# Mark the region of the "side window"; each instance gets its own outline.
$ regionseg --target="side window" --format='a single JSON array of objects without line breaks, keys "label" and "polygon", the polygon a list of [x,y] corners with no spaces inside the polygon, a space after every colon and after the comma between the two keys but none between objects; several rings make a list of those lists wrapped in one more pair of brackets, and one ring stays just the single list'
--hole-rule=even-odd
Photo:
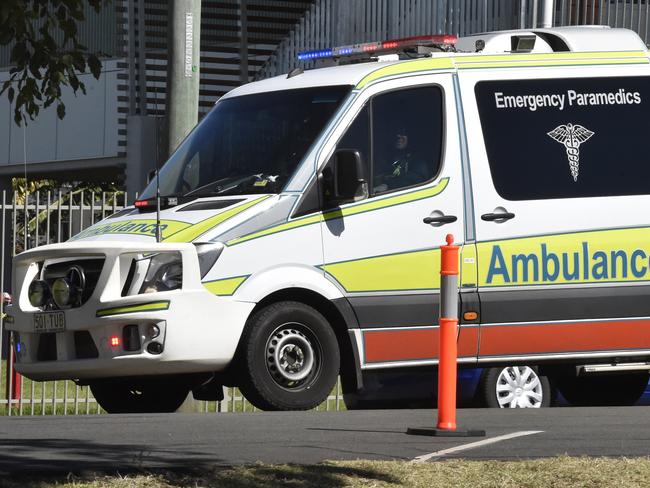
[{"label": "side window", "polygon": [[372,101],[372,158],[373,164],[371,192],[377,194],[396,190],[416,185],[433,179],[440,169],[443,137],[443,101],[441,88],[428,86],[396,91],[376,96]]},{"label": "side window", "polygon": [[413,186],[432,180],[440,170],[443,141],[443,96],[440,88],[428,86],[391,92],[375,96],[360,112],[337,145],[337,149],[353,149],[359,152],[364,168],[363,178],[368,182],[371,195],[380,194]]},{"label": "side window", "polygon": [[509,200],[525,200],[650,194],[650,161],[647,150],[648,135],[650,131],[650,77],[604,77],[563,79],[487,81],[477,83],[475,91],[491,175],[496,190],[502,198]]}]

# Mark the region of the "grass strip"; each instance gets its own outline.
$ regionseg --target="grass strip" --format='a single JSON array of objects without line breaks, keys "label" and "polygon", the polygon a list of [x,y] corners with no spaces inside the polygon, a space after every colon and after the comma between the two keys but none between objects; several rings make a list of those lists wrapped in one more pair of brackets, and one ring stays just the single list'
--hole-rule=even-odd
[{"label": "grass strip", "polygon": [[475,461],[451,460],[417,464],[400,461],[340,461],[311,465],[275,465],[259,464],[235,467],[223,467],[201,470],[191,474],[171,471],[147,472],[113,476],[101,475],[46,477],[3,477],[1,485],[8,488],[31,486],[42,488],[142,488],[215,487],[250,488],[281,486],[295,488],[318,487],[326,488],[353,487],[371,488],[398,487],[430,488],[435,487],[509,488],[622,487],[647,487],[650,482],[650,458],[595,458],[562,456],[548,459],[510,461]]}]

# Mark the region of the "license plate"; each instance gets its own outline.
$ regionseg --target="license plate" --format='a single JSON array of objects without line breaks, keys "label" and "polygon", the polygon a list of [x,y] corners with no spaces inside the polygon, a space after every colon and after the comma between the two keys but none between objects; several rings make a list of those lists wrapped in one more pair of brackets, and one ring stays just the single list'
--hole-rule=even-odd
[{"label": "license plate", "polygon": [[37,332],[60,332],[65,331],[66,326],[65,321],[65,313],[61,311],[56,312],[38,313],[34,315],[34,330]]}]

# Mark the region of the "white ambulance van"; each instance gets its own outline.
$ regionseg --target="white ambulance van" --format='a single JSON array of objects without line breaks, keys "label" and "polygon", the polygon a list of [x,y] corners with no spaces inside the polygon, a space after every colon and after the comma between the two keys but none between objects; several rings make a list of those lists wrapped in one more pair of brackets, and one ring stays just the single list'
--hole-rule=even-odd
[{"label": "white ambulance van", "polygon": [[180,146],[131,208],[121,211],[61,244],[40,247],[15,256],[13,274],[14,303],[8,322],[16,348],[18,372],[34,380],[71,379],[88,386],[107,412],[175,411],[191,390],[198,399],[219,399],[223,385],[237,385],[259,409],[310,409],[328,397],[339,375],[349,399],[372,399],[372,387],[393,373],[408,387],[410,374],[438,363],[439,247],[450,232],[461,246],[459,362],[462,367],[491,367],[481,383],[495,405],[541,404],[540,378],[555,385],[573,403],[626,403],[638,398],[648,380],[650,354],[650,59],[646,46],[632,31],[588,27],[493,33],[458,40],[452,36],[430,36],[304,52],[300,58],[336,66],[304,70],[243,86],[225,95]]}]

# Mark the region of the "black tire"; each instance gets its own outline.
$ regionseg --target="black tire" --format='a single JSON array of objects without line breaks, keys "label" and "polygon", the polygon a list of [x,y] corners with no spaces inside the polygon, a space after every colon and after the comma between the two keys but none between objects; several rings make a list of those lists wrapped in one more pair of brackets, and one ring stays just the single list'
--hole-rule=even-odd
[{"label": "black tire", "polygon": [[649,377],[647,371],[642,373],[610,374],[587,376],[577,376],[570,374],[558,375],[557,382],[559,391],[570,404],[576,406],[627,406],[635,404],[643,394],[647,386]]},{"label": "black tire", "polygon": [[302,303],[289,301],[268,305],[251,316],[242,337],[240,364],[242,378],[240,387],[245,397],[258,408],[265,410],[307,410],[315,407],[327,398],[335,384],[339,373],[340,355],[336,336],[327,320],[316,310]]},{"label": "black tire", "polygon": [[90,383],[90,388],[95,398],[103,409],[109,413],[169,413],[177,410],[189,394],[190,387],[182,382],[161,378],[132,380],[127,378],[117,378],[100,380]]},{"label": "black tire", "polygon": [[536,367],[522,366],[504,366],[506,367],[488,368],[483,372],[477,392],[477,400],[479,404],[492,408],[534,408],[549,407],[552,403],[553,390],[548,377],[541,375]]}]

